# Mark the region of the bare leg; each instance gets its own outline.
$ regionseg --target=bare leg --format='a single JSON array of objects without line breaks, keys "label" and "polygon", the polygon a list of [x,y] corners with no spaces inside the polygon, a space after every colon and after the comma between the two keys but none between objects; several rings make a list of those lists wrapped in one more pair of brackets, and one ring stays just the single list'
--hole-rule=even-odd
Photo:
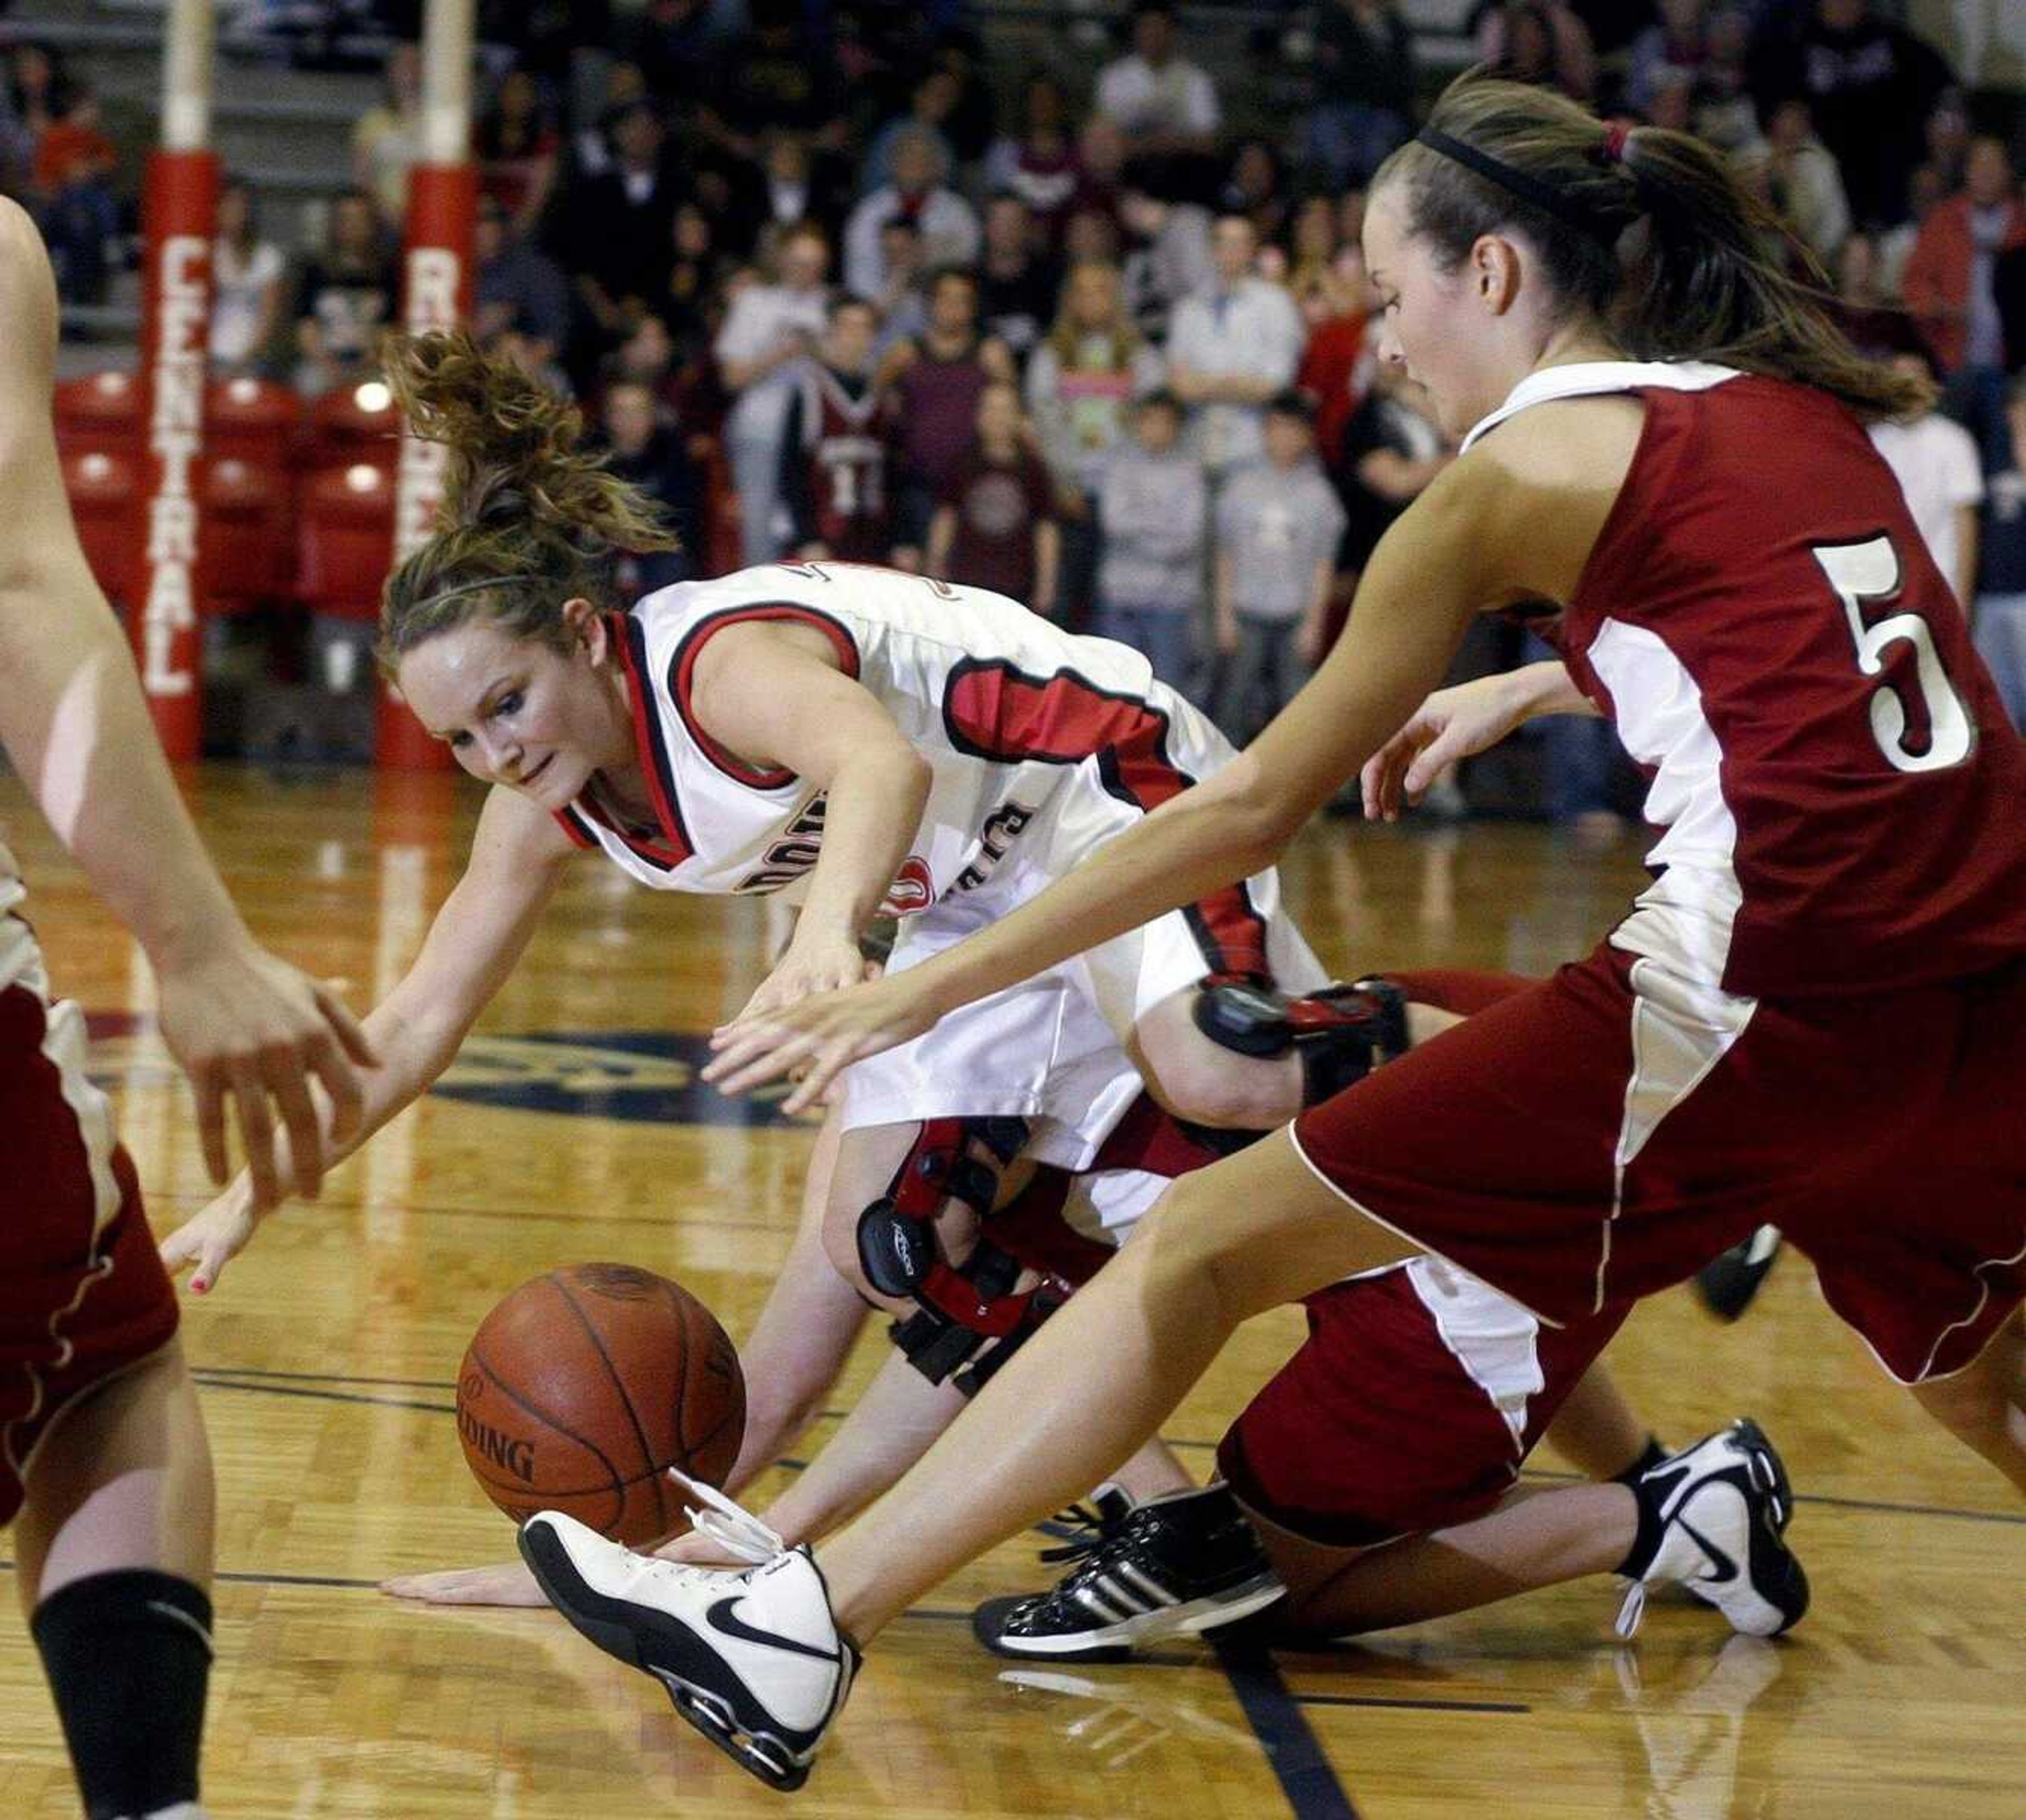
[{"label": "bare leg", "polygon": [[1950,1377],[1914,1386],[1914,1394],[1931,1416],[2007,1477],[2023,1493],[2026,1493],[2026,1310],[2017,1310],[1970,1366]]},{"label": "bare leg", "polygon": [[[1254,1130],[1274,1129],[1295,1116],[1303,1105],[1302,1068],[1295,1052],[1265,1058],[1241,1056],[1206,1037],[1194,1024],[1193,1004],[1199,989],[1192,986],[1155,1005],[1138,1022],[1126,1048],[1152,1097],[1175,1117],[1221,1129]],[[1418,1004],[1407,1007],[1410,1047],[1461,1020],[1448,1012]]]},{"label": "bare leg", "polygon": [[1637,1507],[1633,1492],[1621,1485],[1601,1485],[1516,1490],[1494,1512],[1470,1523],[1361,1551],[1327,1548],[1300,1537],[1250,1510],[1247,1514],[1289,1592],[1285,1617],[1295,1627],[1330,1636],[1383,1629],[1473,1609],[1521,1593],[1613,1569],[1626,1558],[1637,1535]]},{"label": "bare leg", "polygon": [[1601,1360],[1592,1365],[1567,1396],[1542,1438],[1565,1460],[1589,1478],[1601,1481],[1612,1479],[1640,1459],[1652,1439],[1652,1431],[1637,1417]]},{"label": "bare leg", "polygon": [[26,1501],[14,1529],[18,1593],[25,1612],[72,1582],[105,1572],[134,1568],[154,1569],[208,1589],[212,1569],[215,1494],[211,1457],[193,1386],[179,1345],[173,1342],[146,1363],[99,1388],[67,1413],[46,1439],[28,1483]]},{"label": "bare leg", "polygon": [[[1418,1248],[1361,1214],[1317,1179],[1282,1132],[1173,1184],[1121,1254],[1043,1328],[982,1392],[974,1406],[884,1499],[821,1552],[835,1611],[844,1627],[862,1641],[962,1563],[1085,1493],[1148,1439],[1243,1320],[1351,1273],[1402,1260]],[[1101,1393],[1093,1395],[1089,1361],[1102,1355],[1108,1362]]]},{"label": "bare leg", "polygon": [[1110,1474],[1111,1479],[1139,1504],[1171,1492],[1196,1489],[1196,1482],[1186,1467],[1165,1443],[1157,1439],[1149,1442],[1124,1464]]}]

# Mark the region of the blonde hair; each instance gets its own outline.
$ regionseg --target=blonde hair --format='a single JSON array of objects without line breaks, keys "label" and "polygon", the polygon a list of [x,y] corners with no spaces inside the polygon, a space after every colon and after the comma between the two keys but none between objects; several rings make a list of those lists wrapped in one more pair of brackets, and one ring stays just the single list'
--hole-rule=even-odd
[{"label": "blonde hair", "polygon": [[[1080,370],[1085,343],[1100,333],[1109,337],[1111,371],[1128,369],[1144,341],[1126,308],[1121,269],[1114,261],[1088,258],[1074,262],[1063,276],[1057,315],[1047,339],[1063,373]],[[1077,275],[1087,270],[1103,271],[1111,285],[1114,307],[1113,322],[1107,330],[1092,330],[1078,325],[1069,301]]]},{"label": "blonde hair", "polygon": [[[1550,286],[1568,305],[1589,310],[1633,358],[1644,359],[1695,359],[1808,384],[1832,393],[1866,420],[1914,414],[1932,402],[1932,389],[1858,355],[1825,313],[1827,279],[1774,214],[1741,187],[1718,153],[1691,135],[1652,127],[1607,127],[1578,105],[1548,90],[1472,72],[1456,79],[1438,99],[1423,138],[1399,148],[1381,167],[1372,184],[1402,186],[1409,231],[1453,270],[1482,234],[1521,228],[1542,259]],[[1798,281],[1767,246],[1792,252],[1814,282]]]},{"label": "blonde hair", "polygon": [[473,618],[486,617],[511,636],[569,648],[562,608],[573,597],[615,606],[615,573],[622,552],[674,550],[679,543],[650,496],[606,471],[604,456],[582,450],[580,411],[508,362],[484,355],[467,334],[459,331],[390,335],[382,346],[383,370],[414,436],[445,445],[451,456],[432,536],[392,569],[383,588],[378,661],[390,674],[406,651]]}]

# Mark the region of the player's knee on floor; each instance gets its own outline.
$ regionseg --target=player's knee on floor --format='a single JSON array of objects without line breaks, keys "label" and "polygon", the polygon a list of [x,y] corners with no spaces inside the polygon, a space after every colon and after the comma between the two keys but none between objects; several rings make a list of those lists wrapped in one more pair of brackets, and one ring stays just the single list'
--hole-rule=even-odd
[{"label": "player's knee on floor", "polygon": [[1289,995],[1253,981],[1228,978],[1207,980],[1198,991],[1192,1007],[1195,1025],[1217,1048],[1237,1056],[1269,1060],[1293,1053],[1302,1067],[1302,1103],[1311,1105],[1341,1092],[1379,1066],[1405,1053],[1409,1046],[1405,995],[1392,982],[1375,977],[1304,996]]}]

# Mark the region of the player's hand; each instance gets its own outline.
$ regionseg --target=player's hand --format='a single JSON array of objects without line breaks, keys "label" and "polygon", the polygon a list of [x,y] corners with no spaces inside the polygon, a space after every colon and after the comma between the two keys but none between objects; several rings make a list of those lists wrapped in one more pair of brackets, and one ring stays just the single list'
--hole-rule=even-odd
[{"label": "player's hand", "polygon": [[783,1107],[792,1114],[820,1102],[838,1074],[851,1063],[895,1047],[932,1027],[941,1011],[919,985],[918,974],[912,969],[841,991],[821,993],[783,1011],[740,1019],[714,1030],[710,1041],[716,1054],[702,1074],[728,1096],[738,1094],[792,1074],[799,1077]]},{"label": "player's hand", "polygon": [[[314,1079],[332,1102],[332,1139],[344,1142],[358,1130],[363,1095],[355,1067],[377,1063],[369,1041],[350,1012],[328,989],[243,939],[190,960],[160,963],[159,1022],[164,1039],[193,1082],[205,1164],[213,1181],[223,1186],[229,1175],[226,1108],[230,1105],[246,1151],[256,1218],[271,1210],[290,1190],[314,1199],[324,1173],[326,1145],[310,1085]],[[278,1138],[286,1132],[288,1167],[282,1163]]]},{"label": "player's hand", "polygon": [[1416,805],[1439,776],[1453,764],[1497,743],[1517,724],[1520,717],[1502,677],[1490,676],[1435,692],[1365,764],[1361,773],[1363,812],[1368,820],[1396,820],[1404,806]]},{"label": "player's hand", "polygon": [[206,1294],[215,1285],[225,1266],[245,1247],[264,1214],[256,1206],[249,1176],[243,1174],[223,1192],[171,1234],[160,1245],[163,1262],[172,1276],[190,1266],[193,1293]]},{"label": "player's hand", "polygon": [[523,1608],[544,1608],[549,1602],[525,1564],[518,1560],[495,1565],[396,1576],[380,1582],[379,1590],[391,1597],[425,1604],[450,1606],[472,1605]]},{"label": "player's hand", "polygon": [[843,936],[806,934],[800,927],[771,974],[754,992],[734,1022],[765,1017],[787,1009],[814,995],[834,991],[859,982],[868,977],[867,967],[854,940]]}]

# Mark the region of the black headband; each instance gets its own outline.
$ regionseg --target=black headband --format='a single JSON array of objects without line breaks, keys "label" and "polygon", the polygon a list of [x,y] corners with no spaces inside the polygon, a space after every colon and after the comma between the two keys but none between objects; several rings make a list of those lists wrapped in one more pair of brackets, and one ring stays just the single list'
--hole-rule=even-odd
[{"label": "black headband", "polygon": [[1552,186],[1529,173],[1492,157],[1473,146],[1431,127],[1416,134],[1418,142],[1470,169],[1489,182],[1527,202],[1609,250],[1614,249],[1623,227],[1604,222]]}]

